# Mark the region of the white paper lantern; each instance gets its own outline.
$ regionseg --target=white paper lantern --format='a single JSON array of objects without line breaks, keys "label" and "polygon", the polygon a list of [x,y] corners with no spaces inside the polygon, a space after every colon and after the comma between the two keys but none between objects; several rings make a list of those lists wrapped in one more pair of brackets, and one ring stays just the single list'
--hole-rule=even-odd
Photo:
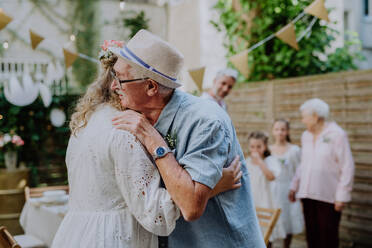
[{"label": "white paper lantern", "polygon": [[36,99],[39,93],[39,89],[38,85],[33,82],[31,77],[29,73],[25,72],[23,76],[23,87],[22,87],[15,74],[12,74],[11,76],[8,84],[4,83],[4,93],[5,97],[8,101],[14,105],[19,106],[26,106],[34,102]]},{"label": "white paper lantern", "polygon": [[66,117],[65,113],[61,110],[56,108],[53,108],[50,114],[50,118],[52,125],[56,127],[60,127],[65,123],[66,119]]},{"label": "white paper lantern", "polygon": [[41,98],[45,107],[49,107],[52,101],[52,94],[49,88],[45,84],[39,83],[39,87],[40,93]]},{"label": "white paper lantern", "polygon": [[56,73],[57,73],[54,63],[53,64],[52,62],[48,64],[47,71],[45,78],[45,83],[48,85],[52,85],[54,79],[55,81],[56,77]]}]

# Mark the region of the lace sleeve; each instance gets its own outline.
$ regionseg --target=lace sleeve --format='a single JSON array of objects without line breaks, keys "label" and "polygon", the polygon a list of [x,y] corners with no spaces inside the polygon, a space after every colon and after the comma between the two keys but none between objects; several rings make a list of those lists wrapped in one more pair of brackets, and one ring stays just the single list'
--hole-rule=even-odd
[{"label": "lace sleeve", "polygon": [[160,236],[167,236],[174,230],[176,221],[180,215],[179,209],[176,207],[169,194],[165,189],[160,187],[160,176],[158,170],[152,163],[148,157],[141,144],[137,141],[133,135],[125,131],[115,130],[110,147],[111,156],[114,162],[116,181],[131,212],[140,224],[148,231]]}]

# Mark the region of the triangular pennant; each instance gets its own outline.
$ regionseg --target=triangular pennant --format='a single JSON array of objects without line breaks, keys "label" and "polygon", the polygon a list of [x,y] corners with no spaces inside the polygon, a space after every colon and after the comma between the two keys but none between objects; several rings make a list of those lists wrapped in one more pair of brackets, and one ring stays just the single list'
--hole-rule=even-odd
[{"label": "triangular pennant", "polygon": [[43,37],[37,34],[31,30],[29,30],[31,43],[32,49],[35,50],[36,48],[39,44],[39,43],[43,41],[44,39]]},{"label": "triangular pennant", "polygon": [[244,50],[244,51],[230,57],[229,60],[240,73],[246,77],[244,78],[248,78],[250,74],[250,71],[248,63],[248,50]]},{"label": "triangular pennant", "polygon": [[70,67],[78,57],[78,54],[71,52],[65,49],[63,49],[64,56],[65,62],[65,64],[66,68]]},{"label": "triangular pennant", "polygon": [[276,31],[275,36],[282,40],[282,41],[286,43],[292,47],[297,50],[299,50],[298,44],[296,40],[295,28],[294,27],[293,23],[290,23],[288,24],[277,32]]},{"label": "triangular pennant", "polygon": [[6,27],[8,23],[10,23],[13,19],[13,18],[5,14],[5,13],[0,7],[0,30],[1,30]]},{"label": "triangular pennant", "polygon": [[205,67],[204,67],[197,69],[189,70],[189,73],[193,80],[197,86],[199,91],[202,92],[203,80],[204,79]]},{"label": "triangular pennant", "polygon": [[328,16],[328,12],[325,6],[324,0],[315,0],[314,2],[307,7],[306,7],[304,11],[309,14],[317,17],[328,22],[330,21]]}]

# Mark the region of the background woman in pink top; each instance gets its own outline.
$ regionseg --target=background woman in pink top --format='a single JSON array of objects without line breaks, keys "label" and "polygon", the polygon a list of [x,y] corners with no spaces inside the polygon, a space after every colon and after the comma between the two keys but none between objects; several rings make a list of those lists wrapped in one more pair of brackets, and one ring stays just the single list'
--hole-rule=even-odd
[{"label": "background woman in pink top", "polygon": [[289,197],[291,201],[295,201],[295,195],[302,200],[305,220],[307,241],[309,248],[318,247],[325,247],[329,248],[338,247],[338,229],[341,216],[341,212],[347,202],[351,200],[351,192],[353,183],[354,171],[354,164],[346,132],[334,122],[328,122],[329,108],[328,104],[319,99],[312,99],[305,102],[300,108],[302,116],[302,123],[306,126],[307,130],[303,133],[301,140],[302,146],[302,158],[300,167],[297,170],[292,182]]}]

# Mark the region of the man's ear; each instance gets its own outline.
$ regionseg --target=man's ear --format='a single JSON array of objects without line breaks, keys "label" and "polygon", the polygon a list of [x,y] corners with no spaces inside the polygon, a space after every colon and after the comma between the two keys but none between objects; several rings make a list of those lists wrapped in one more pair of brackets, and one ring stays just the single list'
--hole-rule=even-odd
[{"label": "man's ear", "polygon": [[157,82],[152,79],[148,79],[147,88],[147,92],[148,96],[153,96],[157,94],[158,92],[159,87]]}]

